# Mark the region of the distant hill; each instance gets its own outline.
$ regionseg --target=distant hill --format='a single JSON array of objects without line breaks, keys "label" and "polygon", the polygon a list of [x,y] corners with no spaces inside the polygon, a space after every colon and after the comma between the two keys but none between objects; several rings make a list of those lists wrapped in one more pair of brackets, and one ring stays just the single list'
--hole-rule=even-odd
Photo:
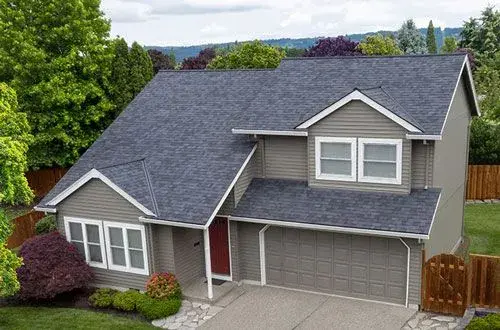
[{"label": "distant hill", "polygon": [[[178,63],[187,57],[195,56],[203,49],[209,47],[225,48],[233,45],[237,42],[228,42],[230,43],[209,44],[186,46],[145,46],[146,49],[157,49],[167,54],[173,52]],[[262,40],[264,43],[284,48],[286,47],[291,48],[299,48],[303,49],[311,47],[320,37],[316,37],[312,38],[298,38],[294,39],[290,38],[270,39]],[[459,39],[462,28],[446,28],[442,29],[438,27],[435,28],[435,32],[438,49],[442,46],[444,38],[447,36],[452,36]],[[361,41],[365,36],[380,33],[386,35],[395,33],[397,31],[379,31],[375,32],[371,32],[359,34],[349,34],[346,36],[355,41]],[[426,36],[427,28],[421,28],[420,31],[424,37]]]}]

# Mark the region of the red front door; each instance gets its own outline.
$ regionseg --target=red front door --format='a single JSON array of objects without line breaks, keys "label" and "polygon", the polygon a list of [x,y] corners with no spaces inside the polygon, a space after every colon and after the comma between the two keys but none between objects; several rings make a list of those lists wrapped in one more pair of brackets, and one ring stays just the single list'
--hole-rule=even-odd
[{"label": "red front door", "polygon": [[211,224],[209,228],[210,249],[211,261],[211,268],[213,273],[217,274],[226,275],[230,275],[229,247],[228,220],[225,218],[216,217]]}]

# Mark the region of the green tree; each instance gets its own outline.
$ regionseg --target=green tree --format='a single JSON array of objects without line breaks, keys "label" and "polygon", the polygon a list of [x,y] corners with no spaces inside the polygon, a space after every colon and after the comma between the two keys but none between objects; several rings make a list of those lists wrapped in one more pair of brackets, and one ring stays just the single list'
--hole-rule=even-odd
[{"label": "green tree", "polygon": [[4,83],[0,83],[0,203],[7,204],[29,204],[33,198],[33,194],[23,173],[27,170],[27,159],[28,145],[33,138],[30,134],[30,129],[26,114],[17,111],[17,100],[15,91]]},{"label": "green tree", "polygon": [[437,45],[435,36],[435,32],[432,20],[430,20],[429,23],[427,30],[426,41],[427,50],[429,54],[436,54],[437,52]]},{"label": "green tree", "polygon": [[469,48],[474,50],[479,56],[479,61],[481,61],[481,57],[487,57],[491,56],[500,50],[500,11],[496,10],[492,6],[488,6],[481,14],[480,19],[472,18],[465,22],[461,34],[462,38],[460,46],[463,48]]},{"label": "green tree", "polygon": [[48,1],[0,0],[0,80],[8,83],[17,93],[20,110],[26,113],[34,134],[34,140],[29,149],[28,158],[30,167],[51,166],[55,165],[64,166],[71,165],[90,144],[100,135],[102,128],[101,121],[113,107],[107,96],[106,89],[112,55],[108,40],[110,24],[100,9],[100,0],[56,0]]},{"label": "green tree", "polygon": [[470,140],[469,163],[472,164],[492,165],[500,163],[500,124],[488,121],[483,118],[474,118],[472,121],[470,133]]},{"label": "green tree", "polygon": [[[483,59],[480,66],[477,68],[474,74],[474,78],[479,96],[480,107],[485,118],[495,121],[500,122],[500,51],[497,51],[495,54],[488,58]],[[498,143],[500,147],[500,139]]]},{"label": "green tree", "polygon": [[307,50],[302,48],[285,47],[283,50],[285,51],[285,56],[288,57],[303,57]]},{"label": "green tree", "polygon": [[457,40],[452,36],[447,36],[444,38],[443,45],[440,50],[440,53],[446,54],[455,52],[457,50],[458,46]]},{"label": "green tree", "polygon": [[417,28],[413,20],[409,19],[403,23],[397,34],[398,45],[401,50],[406,54],[423,54],[427,52],[426,44],[424,39]]},{"label": "green tree", "polygon": [[239,44],[226,54],[217,56],[208,64],[207,68],[212,69],[239,69],[262,68],[276,68],[280,63],[281,59],[285,57],[285,52],[281,49],[265,44],[261,41],[255,40],[256,41]]},{"label": "green tree", "polygon": [[0,209],[0,297],[10,296],[16,293],[21,288],[18,280],[16,271],[22,264],[22,259],[18,257],[14,252],[7,248],[6,243],[8,238],[12,232],[12,221],[6,217],[4,210]]},{"label": "green tree", "polygon": [[402,50],[398,46],[395,40],[390,36],[384,36],[378,33],[378,34],[366,36],[360,43],[358,47],[364,55],[399,55],[403,54]]},{"label": "green tree", "polygon": [[110,90],[110,98],[115,107],[115,110],[110,118],[110,122],[128,105],[133,98],[133,95],[131,87],[129,83],[130,77],[129,50],[126,41],[122,38],[117,38],[112,43],[114,52],[114,56],[111,67]]},{"label": "green tree", "polygon": [[153,65],[151,59],[148,54],[146,50],[136,42],[134,42],[131,47],[129,54],[130,75],[129,82],[131,90],[133,97],[135,97],[153,77]]}]

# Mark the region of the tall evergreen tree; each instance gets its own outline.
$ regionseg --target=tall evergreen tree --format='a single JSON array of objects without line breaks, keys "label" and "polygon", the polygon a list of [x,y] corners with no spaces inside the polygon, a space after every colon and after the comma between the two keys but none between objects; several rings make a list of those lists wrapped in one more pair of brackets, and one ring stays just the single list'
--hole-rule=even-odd
[{"label": "tall evergreen tree", "polygon": [[426,39],[427,50],[429,54],[436,54],[437,52],[437,45],[435,36],[435,32],[432,20],[430,20],[429,23],[427,30],[427,34]]},{"label": "tall evergreen tree", "polygon": [[34,138],[29,148],[28,159],[30,167],[53,166],[70,166],[80,155],[101,133],[101,122],[113,108],[107,96],[106,89],[112,57],[109,41],[110,24],[100,9],[100,0],[54,0],[48,1],[0,0],[0,80],[8,83],[17,93],[20,111],[26,113]]},{"label": "tall evergreen tree", "polygon": [[444,40],[443,45],[441,48],[440,53],[446,54],[447,53],[452,53],[456,51],[457,51],[458,45],[457,40],[452,36],[446,36]]},{"label": "tall evergreen tree", "polygon": [[130,50],[129,54],[130,76],[129,82],[131,89],[131,91],[134,98],[153,77],[153,67],[152,62],[147,52],[136,42],[134,42]]},{"label": "tall evergreen tree", "polygon": [[461,33],[462,39],[460,46],[463,48],[473,49],[476,54],[486,58],[493,56],[496,52],[500,51],[500,11],[496,10],[492,6],[488,6],[481,14],[480,19],[472,18],[464,24],[463,29]]},{"label": "tall evergreen tree", "polygon": [[115,110],[110,118],[110,122],[126,107],[133,97],[132,89],[129,82],[130,80],[130,74],[129,51],[127,43],[123,38],[118,38],[113,41],[114,51],[114,58],[112,63],[110,85],[111,85],[110,90],[111,99],[115,107]]},{"label": "tall evergreen tree", "polygon": [[409,19],[403,23],[402,27],[398,31],[397,36],[398,44],[399,48],[406,54],[423,54],[427,52],[426,44],[424,39],[417,28],[413,20]]}]

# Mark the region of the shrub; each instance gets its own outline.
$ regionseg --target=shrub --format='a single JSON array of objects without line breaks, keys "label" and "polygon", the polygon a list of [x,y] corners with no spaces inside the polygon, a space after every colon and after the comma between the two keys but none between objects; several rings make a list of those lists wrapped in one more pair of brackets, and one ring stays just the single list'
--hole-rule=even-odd
[{"label": "shrub", "polygon": [[48,234],[34,237],[23,244],[20,253],[24,263],[17,271],[18,278],[21,285],[19,296],[22,299],[47,299],[55,297],[58,294],[76,289],[87,287],[88,283],[93,279],[93,275],[92,271],[76,248],[57,232],[53,232]]},{"label": "shrub", "polygon": [[56,221],[55,223],[55,218],[52,214],[43,218],[35,224],[35,231],[36,235],[40,235],[49,233],[57,230]]},{"label": "shrub", "polygon": [[484,317],[474,317],[466,328],[468,330],[500,330],[500,314],[490,314]]},{"label": "shrub", "polygon": [[142,295],[144,296],[137,302],[137,311],[142,315],[149,320],[160,319],[177,313],[181,306],[181,300],[177,298],[166,300],[161,300],[152,298],[146,295]]},{"label": "shrub", "polygon": [[146,291],[148,296],[152,298],[161,299],[165,300],[175,298],[180,299],[182,296],[181,288],[174,274],[168,273],[156,273],[151,276],[146,285]]},{"label": "shrub", "polygon": [[95,291],[89,298],[89,304],[94,307],[99,308],[107,308],[112,306],[115,296],[118,292],[118,290],[107,288],[103,288]]},{"label": "shrub", "polygon": [[116,293],[113,299],[113,307],[120,310],[127,311],[132,311],[136,309],[136,305],[137,303],[144,295],[139,292],[140,291],[134,290],[128,290],[128,291]]}]

